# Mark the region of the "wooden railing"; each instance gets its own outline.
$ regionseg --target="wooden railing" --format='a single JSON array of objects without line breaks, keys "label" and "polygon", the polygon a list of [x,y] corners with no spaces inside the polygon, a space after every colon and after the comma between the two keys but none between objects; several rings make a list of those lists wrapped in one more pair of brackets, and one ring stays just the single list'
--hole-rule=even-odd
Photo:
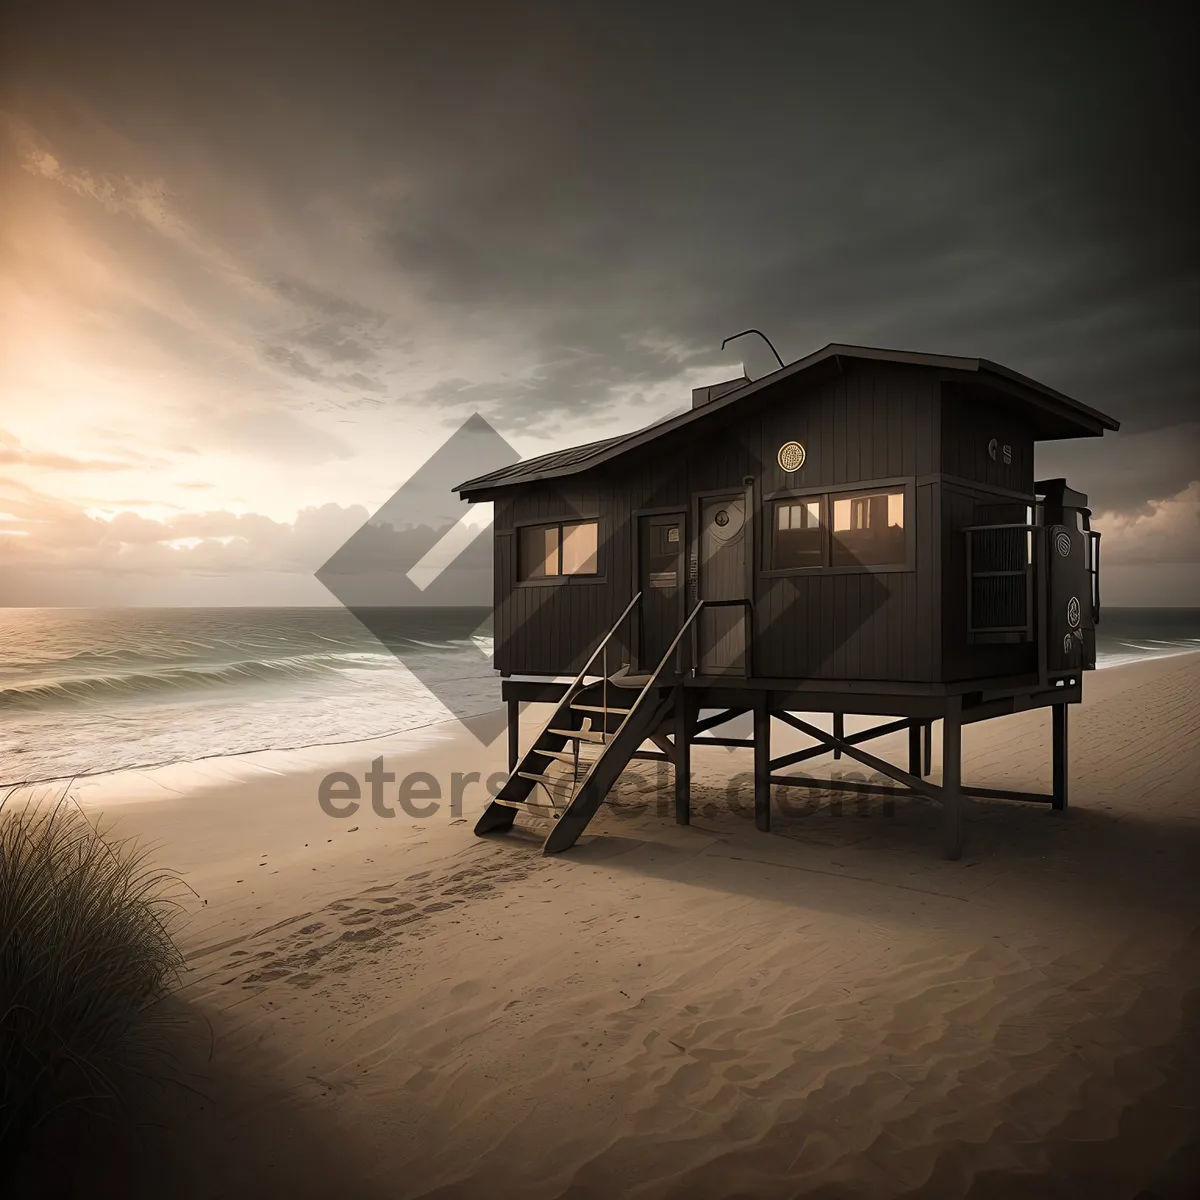
[{"label": "wooden railing", "polygon": [[968,636],[1017,635],[1022,641],[1033,641],[1037,635],[1035,589],[1042,553],[1044,529],[1035,524],[1014,523],[966,527],[966,614]]}]

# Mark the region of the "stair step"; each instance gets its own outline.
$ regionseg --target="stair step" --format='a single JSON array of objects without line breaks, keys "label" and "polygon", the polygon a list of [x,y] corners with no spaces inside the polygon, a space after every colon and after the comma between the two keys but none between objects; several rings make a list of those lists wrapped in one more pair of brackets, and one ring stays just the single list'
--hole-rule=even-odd
[{"label": "stair step", "polygon": [[548,804],[526,801],[513,801],[496,798],[492,802],[500,806],[520,811],[528,811],[538,815],[547,815],[557,820],[560,814],[559,810]]},{"label": "stair step", "polygon": [[570,739],[582,740],[599,743],[604,742],[611,736],[601,731],[591,730],[578,730],[548,729],[548,733]]},{"label": "stair step", "polygon": [[519,777],[527,779],[550,786],[560,786],[564,784],[569,784],[575,782],[568,777],[564,776],[552,776],[545,774],[529,771],[520,770],[516,773]]},{"label": "stair step", "polygon": [[572,765],[576,763],[582,766],[589,765],[598,760],[591,758],[565,751],[535,750],[539,754]]},{"label": "stair step", "polygon": [[628,708],[612,706],[605,707],[572,702],[571,707],[579,711],[595,713],[601,714],[605,713],[626,715],[632,711]]}]

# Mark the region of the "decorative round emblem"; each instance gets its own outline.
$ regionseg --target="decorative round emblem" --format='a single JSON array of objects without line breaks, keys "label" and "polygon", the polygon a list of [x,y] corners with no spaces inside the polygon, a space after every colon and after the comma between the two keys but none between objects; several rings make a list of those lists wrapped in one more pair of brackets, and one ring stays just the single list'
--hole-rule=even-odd
[{"label": "decorative round emblem", "polygon": [[1072,541],[1068,530],[1063,526],[1053,526],[1053,540],[1056,551],[1064,558],[1069,557],[1072,549]]},{"label": "decorative round emblem", "polygon": [[806,454],[803,445],[795,441],[790,441],[783,444],[778,451],[777,460],[782,470],[788,473],[794,472],[804,465]]},{"label": "decorative round emblem", "polygon": [[1080,620],[1080,607],[1078,599],[1072,595],[1067,604],[1066,614],[1068,624],[1074,629],[1079,626]]},{"label": "decorative round emblem", "polygon": [[723,509],[717,512],[714,517],[715,524],[721,527],[726,527],[729,523],[730,518],[727,511]]}]

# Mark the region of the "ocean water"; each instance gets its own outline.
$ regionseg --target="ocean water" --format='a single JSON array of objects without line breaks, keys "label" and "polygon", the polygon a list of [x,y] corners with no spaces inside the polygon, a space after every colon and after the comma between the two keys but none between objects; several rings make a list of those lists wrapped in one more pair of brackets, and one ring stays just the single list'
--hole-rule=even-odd
[{"label": "ocean water", "polygon": [[[488,618],[487,610],[394,610],[385,637],[400,650],[402,662],[343,608],[112,609],[0,609],[0,784],[45,780],[222,755],[357,740],[499,708],[499,681],[490,664],[490,638],[467,634]],[[442,704],[420,680],[431,681]]]},{"label": "ocean water", "polygon": [[[386,636],[402,650],[403,664],[344,609],[222,609],[0,609],[0,785],[45,780],[229,754],[357,740],[496,709],[501,687],[487,655],[487,638],[467,635],[487,618],[486,610],[399,610]],[[1097,635],[1099,667],[1200,649],[1200,609],[1112,609],[1104,609]],[[432,683],[439,699],[420,680]]]},{"label": "ocean water", "polygon": [[1147,658],[1200,650],[1200,608],[1133,608],[1103,607],[1097,630],[1097,667],[1102,668]]}]

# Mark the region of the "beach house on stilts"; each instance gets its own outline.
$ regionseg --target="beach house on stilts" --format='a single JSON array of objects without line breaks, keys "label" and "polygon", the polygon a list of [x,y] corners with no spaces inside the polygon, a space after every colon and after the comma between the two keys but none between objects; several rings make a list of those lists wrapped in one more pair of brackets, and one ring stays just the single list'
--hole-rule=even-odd
[{"label": "beach house on stilts", "polygon": [[[544,852],[564,851],[576,841],[632,758],[664,759],[674,765],[676,821],[689,822],[690,751],[695,742],[743,746],[753,753],[756,826],[769,830],[772,785],[890,791],[871,783],[811,778],[791,770],[830,751],[858,761],[942,805],[945,855],[959,856],[962,796],[998,797],[1068,806],[1067,713],[1081,699],[1083,673],[1095,665],[1095,625],[1099,616],[1099,534],[1090,528],[1087,497],[1060,479],[1036,480],[1036,443],[1101,435],[1118,421],[1033,380],[987,360],[833,344],[754,381],[741,377],[694,391],[690,410],[644,429],[517,463],[458,485],[464,500],[494,502],[495,574],[494,657],[508,709],[510,777],[478,821],[478,835],[507,831],[522,812],[550,821]],[[1035,708],[1050,710],[1054,779],[1046,795],[965,785],[960,769],[962,725]],[[909,737],[906,769],[867,752],[871,740],[904,729]],[[519,748],[519,705],[545,703],[549,717],[531,745]],[[811,747],[773,757],[772,718],[807,734]],[[931,726],[943,722],[942,780],[930,780]],[[718,726],[752,713],[753,737],[721,738]],[[874,727],[847,735],[845,714],[877,716]]]}]

